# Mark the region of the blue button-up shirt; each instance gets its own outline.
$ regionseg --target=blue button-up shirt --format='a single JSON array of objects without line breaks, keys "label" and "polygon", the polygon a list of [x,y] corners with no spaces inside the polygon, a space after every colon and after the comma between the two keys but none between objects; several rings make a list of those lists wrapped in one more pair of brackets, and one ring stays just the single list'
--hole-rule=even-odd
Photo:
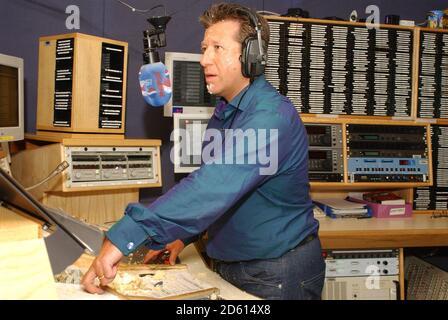
[{"label": "blue button-up shirt", "polygon": [[[221,145],[222,160],[204,164],[181,181],[166,193],[148,206],[137,203],[129,204],[125,212],[125,216],[108,231],[107,236],[125,255],[131,253],[129,243],[133,244],[133,249],[144,243],[156,249],[177,239],[188,240],[206,230],[208,231],[207,253],[210,257],[225,261],[242,261],[256,259],[276,258],[293,248],[311,233],[316,233],[319,225],[313,216],[313,207],[309,194],[308,167],[308,141],[306,131],[294,107],[288,99],[280,94],[261,76],[228,103],[219,102],[208,125],[208,129],[228,129],[231,124],[233,129],[256,130],[264,129],[268,132],[264,143],[260,140],[257,145],[257,149],[265,147],[269,156],[277,156],[277,170],[267,175],[261,173],[260,169],[270,167],[265,161],[247,161],[254,151],[246,146],[234,152],[235,147],[230,151],[230,144],[224,139],[234,139],[230,132],[223,132],[224,140]],[[227,153],[233,155],[233,163],[224,160]],[[246,161],[235,161],[238,156]],[[208,144],[204,143],[203,152]],[[278,134],[270,134],[274,130]]]}]

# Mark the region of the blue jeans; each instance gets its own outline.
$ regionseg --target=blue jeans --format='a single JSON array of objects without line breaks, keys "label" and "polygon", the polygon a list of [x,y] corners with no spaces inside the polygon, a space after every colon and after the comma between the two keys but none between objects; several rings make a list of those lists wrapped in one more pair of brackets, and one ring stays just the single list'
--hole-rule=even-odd
[{"label": "blue jeans", "polygon": [[264,299],[299,300],[320,300],[324,283],[325,273],[325,263],[321,251],[320,239],[317,237],[309,242],[291,249],[282,256],[274,259],[255,260],[239,262],[225,262],[219,261],[215,263],[215,270],[226,280],[241,289],[247,292]]}]

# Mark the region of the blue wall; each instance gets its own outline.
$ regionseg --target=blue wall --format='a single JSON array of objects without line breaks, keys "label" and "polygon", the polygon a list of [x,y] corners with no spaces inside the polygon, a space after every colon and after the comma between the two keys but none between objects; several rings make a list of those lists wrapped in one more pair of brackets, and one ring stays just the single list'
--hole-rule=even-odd
[{"label": "blue wall", "polygon": [[[129,53],[126,134],[127,138],[157,138],[163,140],[162,157],[163,179],[164,185],[163,190],[145,190],[142,194],[142,200],[148,200],[167,190],[175,183],[175,178],[169,158],[170,147],[169,138],[172,127],[171,118],[163,118],[163,108],[152,108],[147,106],[141,97],[137,77],[138,71],[142,63],[142,31],[148,28],[147,18],[150,14],[141,14],[132,11],[115,0],[0,0],[0,53],[19,56],[25,59],[25,108],[26,132],[35,132],[37,89],[38,37],[73,32],[80,32],[129,42]],[[381,22],[386,14],[398,14],[403,18],[423,22],[427,11],[434,9],[443,9],[448,6],[447,1],[437,0],[430,1],[404,0],[393,1],[387,0],[368,1],[364,0],[306,0],[302,1],[286,0],[246,0],[237,2],[256,9],[284,13],[291,7],[298,7],[308,10],[312,17],[320,18],[329,16],[348,17],[352,10],[356,9],[360,17],[365,16],[365,9],[368,5],[375,4],[380,8]],[[163,2],[169,14],[175,13],[167,28],[167,44],[166,51],[199,52],[199,44],[202,39],[203,30],[198,21],[198,17],[210,4],[223,1],[199,0],[167,0],[163,1],[133,0],[124,1],[139,9],[147,9]],[[80,9],[81,24],[79,30],[66,30],[65,22],[68,15],[64,12],[68,5],[77,5]],[[159,15],[163,13],[163,9],[155,9],[151,15]]]}]

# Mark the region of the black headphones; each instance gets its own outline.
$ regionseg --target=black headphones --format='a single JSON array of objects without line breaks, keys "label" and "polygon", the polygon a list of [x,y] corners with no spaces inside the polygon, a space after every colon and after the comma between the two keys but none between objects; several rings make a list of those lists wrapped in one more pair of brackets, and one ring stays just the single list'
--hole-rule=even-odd
[{"label": "black headphones", "polygon": [[265,67],[267,58],[263,48],[265,44],[262,38],[262,25],[257,16],[254,12],[247,8],[242,7],[240,10],[243,13],[248,16],[252,24],[256,31],[256,35],[251,35],[245,38],[242,44],[242,53],[241,58],[242,72],[243,76],[251,79],[251,82],[254,78],[263,74]]}]

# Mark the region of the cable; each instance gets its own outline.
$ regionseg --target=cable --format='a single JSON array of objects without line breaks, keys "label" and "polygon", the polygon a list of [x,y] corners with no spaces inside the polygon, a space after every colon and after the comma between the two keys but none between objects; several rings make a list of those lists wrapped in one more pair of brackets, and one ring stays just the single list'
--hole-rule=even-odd
[{"label": "cable", "polygon": [[242,101],[247,92],[248,92],[251,85],[250,83],[248,87],[246,90],[243,94],[239,101],[236,109],[229,126],[228,129],[231,129],[237,113],[239,109],[241,101]]},{"label": "cable", "polygon": [[121,0],[115,0],[117,1],[123,5],[132,10],[130,11],[141,13],[147,13],[155,9],[160,7],[161,9],[163,6],[165,14],[164,12],[165,17],[166,15],[166,9],[164,5],[162,4],[160,4],[148,9],[138,9]]},{"label": "cable", "polygon": [[[167,14],[165,5],[161,4],[160,4],[148,9],[138,9],[125,2],[121,0],[115,0],[117,1],[123,5],[132,10],[130,11],[141,13],[147,13],[157,8],[164,8],[164,16],[167,16]],[[191,4],[186,7],[188,8],[178,10],[171,13],[168,16],[172,17],[174,15],[180,12],[182,12],[192,7],[202,0],[197,0]]]},{"label": "cable", "polygon": [[29,191],[38,187],[56,176],[61,173],[66,169],[70,166],[69,165],[67,161],[64,161],[58,165],[50,174],[50,175],[45,178],[45,179],[34,185],[24,189],[27,191]]},{"label": "cable", "polygon": [[[238,112],[240,105],[241,102],[246,94],[249,90],[250,87],[252,83],[250,83],[246,90],[241,97],[238,102],[237,107],[234,113],[229,126],[227,129],[221,128],[223,129],[221,129],[224,133],[226,129],[227,130],[231,129],[234,121]],[[224,135],[223,144],[226,138],[226,132]]]},{"label": "cable", "polygon": [[280,16],[280,14],[275,12],[263,10],[258,11],[256,12],[262,15],[269,14],[269,15]]}]

